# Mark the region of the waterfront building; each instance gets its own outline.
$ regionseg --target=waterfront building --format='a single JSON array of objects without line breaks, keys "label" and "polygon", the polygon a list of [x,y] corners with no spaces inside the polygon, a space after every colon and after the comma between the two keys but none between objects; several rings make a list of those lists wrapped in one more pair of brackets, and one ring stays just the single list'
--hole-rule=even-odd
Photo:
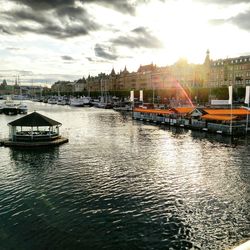
[{"label": "waterfront building", "polygon": [[73,91],[76,92],[84,92],[82,91],[87,90],[86,87],[86,81],[84,77],[76,81],[72,84]]},{"label": "waterfront building", "polygon": [[160,67],[152,63],[147,65],[140,65],[137,71],[129,72],[126,67],[116,74],[114,66],[109,74],[101,73],[96,76],[88,76],[87,79],[80,79],[74,83],[66,82],[57,82],[52,86],[52,90],[57,90],[58,86],[60,86],[61,91],[66,93],[75,92],[82,92],[87,90],[89,92],[114,91],[126,91],[129,93],[130,90],[148,90],[152,91],[156,90],[161,96],[165,98],[165,94],[169,99],[172,95],[178,98],[179,89],[183,88],[190,91],[189,94],[193,93],[192,99],[198,98],[198,89],[209,89],[229,86],[232,85],[235,89],[249,85],[250,85],[250,56],[244,56],[240,57],[215,60],[211,60],[209,50],[207,50],[203,64],[190,64],[186,59],[182,58],[172,65]]},{"label": "waterfront building", "polygon": [[250,56],[241,56],[241,57],[222,59],[214,60],[216,61],[211,61],[210,66],[210,76],[208,84],[209,86],[214,87],[228,86],[232,85],[236,87],[242,87],[250,85]]},{"label": "waterfront building", "polygon": [[169,109],[155,109],[135,108],[133,111],[133,118],[138,120],[157,123],[180,127],[185,127],[190,129],[206,131],[207,132],[234,135],[245,134],[250,131],[249,126],[250,124],[248,119],[246,119],[250,114],[249,110],[243,108],[237,109],[214,109],[191,107],[177,107]]},{"label": "waterfront building", "polygon": [[55,93],[65,94],[69,94],[74,92],[74,87],[73,89],[74,82],[66,81],[58,81],[54,83],[51,87],[51,91]]}]

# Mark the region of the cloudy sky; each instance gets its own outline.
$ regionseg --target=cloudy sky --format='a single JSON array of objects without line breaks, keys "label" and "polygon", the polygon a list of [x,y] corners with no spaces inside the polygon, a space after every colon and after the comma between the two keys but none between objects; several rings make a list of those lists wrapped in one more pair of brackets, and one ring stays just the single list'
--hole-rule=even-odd
[{"label": "cloudy sky", "polygon": [[122,70],[126,64],[129,71],[137,70],[140,64],[148,64],[152,62],[160,66],[172,64],[181,57],[186,57],[190,63],[203,63],[206,50],[210,49],[212,59],[231,57],[250,54],[250,0],[0,0],[0,83],[4,77],[11,82],[18,73],[22,82],[52,83],[56,80],[69,79],[73,80],[83,76],[95,75],[100,72],[109,73],[113,66],[116,71]]}]

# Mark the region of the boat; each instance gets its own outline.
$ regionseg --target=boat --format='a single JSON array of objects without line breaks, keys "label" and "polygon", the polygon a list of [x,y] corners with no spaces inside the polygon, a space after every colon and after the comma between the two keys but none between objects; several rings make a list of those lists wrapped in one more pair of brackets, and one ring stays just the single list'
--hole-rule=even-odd
[{"label": "boat", "polygon": [[119,102],[112,108],[116,111],[128,111],[128,112],[132,111],[132,103],[130,102]]},{"label": "boat", "polygon": [[84,97],[76,98],[71,98],[70,101],[69,105],[72,106],[77,107],[81,107],[89,105],[91,105],[91,104],[90,100],[91,101],[90,97],[88,97],[82,96]]},{"label": "boat", "polygon": [[66,105],[67,104],[66,99],[62,98],[58,98],[57,103],[57,105]]},{"label": "boat", "polygon": [[57,98],[53,97],[52,97],[50,98],[49,98],[47,103],[50,104],[57,104]]},{"label": "boat", "polygon": [[6,101],[2,103],[0,110],[0,113],[3,113],[7,115],[13,115],[22,114],[26,114],[28,111],[27,105],[24,104],[20,102],[16,102],[14,101],[9,97],[7,97]]},{"label": "boat", "polygon": [[99,108],[108,109],[112,109],[113,107],[112,103],[110,103],[100,102],[96,104],[95,107]]},{"label": "boat", "polygon": [[19,107],[19,114],[27,114],[28,112],[28,108],[26,104],[21,103]]}]

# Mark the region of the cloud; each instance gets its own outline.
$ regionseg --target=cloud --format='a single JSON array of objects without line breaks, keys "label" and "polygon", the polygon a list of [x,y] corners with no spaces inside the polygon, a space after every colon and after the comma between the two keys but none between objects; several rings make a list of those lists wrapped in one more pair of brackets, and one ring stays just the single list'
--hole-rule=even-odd
[{"label": "cloud", "polygon": [[[135,14],[136,7],[137,5],[150,2],[150,0],[139,0],[135,1],[127,0],[78,0],[38,0],[40,1],[32,0],[10,0],[10,1],[27,6],[34,10],[39,11],[49,10],[61,8],[69,8],[75,6],[78,1],[84,5],[90,4],[96,4],[101,5],[105,7],[114,9],[117,11],[124,13]],[[159,0],[162,1],[164,0]]]},{"label": "cloud", "polygon": [[95,53],[96,56],[99,57],[110,60],[115,60],[119,57],[117,55],[113,54],[111,49],[109,47],[105,46],[101,46],[100,44],[96,44],[94,49]]},{"label": "cloud", "polygon": [[11,35],[12,34],[9,30],[9,27],[4,25],[1,25],[0,23],[0,33]]},{"label": "cloud", "polygon": [[[82,2],[87,3],[94,3],[99,4],[105,7],[114,9],[115,10],[124,13],[128,13],[134,15],[135,13],[136,7],[136,3],[130,3],[132,2],[127,0],[120,1],[122,0],[82,0]],[[145,2],[140,0],[139,0],[137,4],[143,2]]]},{"label": "cloud", "polygon": [[239,28],[250,32],[250,21],[249,23],[250,17],[250,10],[247,12],[239,13],[239,14],[235,16],[228,19],[213,19],[209,21],[210,24],[215,25],[222,25],[226,23],[230,23],[237,26]]},{"label": "cloud", "polygon": [[[154,0],[136,0],[138,1],[124,0],[120,1],[114,0],[41,0],[37,1],[31,0],[8,0],[15,4],[11,10],[6,11],[0,10],[0,33],[12,35],[26,33],[32,33],[51,36],[58,39],[75,37],[88,35],[91,32],[101,30],[102,25],[95,22],[93,16],[86,10],[89,4],[94,4],[104,6],[104,7],[113,9],[124,14],[129,14],[134,15],[138,5],[147,3]],[[164,0],[157,0],[162,1]]]},{"label": "cloud", "polygon": [[86,57],[86,59],[90,62],[94,62],[94,59],[90,57]]},{"label": "cloud", "polygon": [[112,41],[114,45],[123,46],[131,48],[162,48],[163,46],[162,42],[157,38],[153,36],[151,31],[145,27],[139,27],[133,30],[132,30],[130,34],[126,36],[121,36],[112,40]]},{"label": "cloud", "polygon": [[244,3],[249,3],[249,0],[196,0],[194,1],[208,4],[212,4],[227,5],[237,4]]},{"label": "cloud", "polygon": [[210,21],[209,19],[209,23],[212,25],[216,25],[214,26],[221,25],[222,25],[228,21],[225,19],[211,19]]},{"label": "cloud", "polygon": [[75,59],[74,58],[70,56],[65,55],[60,57],[62,58],[62,59],[66,61],[74,61]]},{"label": "cloud", "polygon": [[[46,35],[51,36],[57,38],[68,38],[80,36],[84,36],[89,34],[89,32],[98,30],[101,26],[93,21],[89,13],[84,9],[80,7],[70,6],[74,1],[65,1],[59,6],[56,5],[62,1],[30,1],[26,0],[21,2],[24,3],[29,4],[30,8],[20,8],[20,6],[15,9],[9,11],[1,12],[0,10],[0,23],[2,20],[2,24],[0,26],[0,33],[3,33],[12,35],[26,33],[32,33]],[[40,6],[40,11],[36,10]]]},{"label": "cloud", "polygon": [[229,19],[230,23],[231,22],[235,25],[237,25],[240,29],[244,29],[245,30],[250,31],[250,21],[249,23],[250,17],[250,11],[242,13],[241,13],[236,16]]},{"label": "cloud", "polygon": [[7,47],[6,50],[12,51],[16,51],[25,50],[23,48],[13,47]]},{"label": "cloud", "polygon": [[75,0],[41,0],[37,1],[31,0],[8,0],[10,1],[30,7],[31,9],[41,11],[55,9],[59,7],[70,6],[74,6],[75,2]]}]

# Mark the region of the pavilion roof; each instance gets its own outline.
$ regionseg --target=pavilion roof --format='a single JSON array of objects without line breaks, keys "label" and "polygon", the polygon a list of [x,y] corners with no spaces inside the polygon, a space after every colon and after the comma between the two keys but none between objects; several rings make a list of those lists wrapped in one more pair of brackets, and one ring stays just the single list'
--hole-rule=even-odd
[{"label": "pavilion roof", "polygon": [[58,122],[45,116],[40,114],[41,113],[34,112],[29,114],[23,117],[8,123],[8,125],[15,126],[22,126],[27,127],[38,126],[53,126],[60,125],[62,124]]}]

